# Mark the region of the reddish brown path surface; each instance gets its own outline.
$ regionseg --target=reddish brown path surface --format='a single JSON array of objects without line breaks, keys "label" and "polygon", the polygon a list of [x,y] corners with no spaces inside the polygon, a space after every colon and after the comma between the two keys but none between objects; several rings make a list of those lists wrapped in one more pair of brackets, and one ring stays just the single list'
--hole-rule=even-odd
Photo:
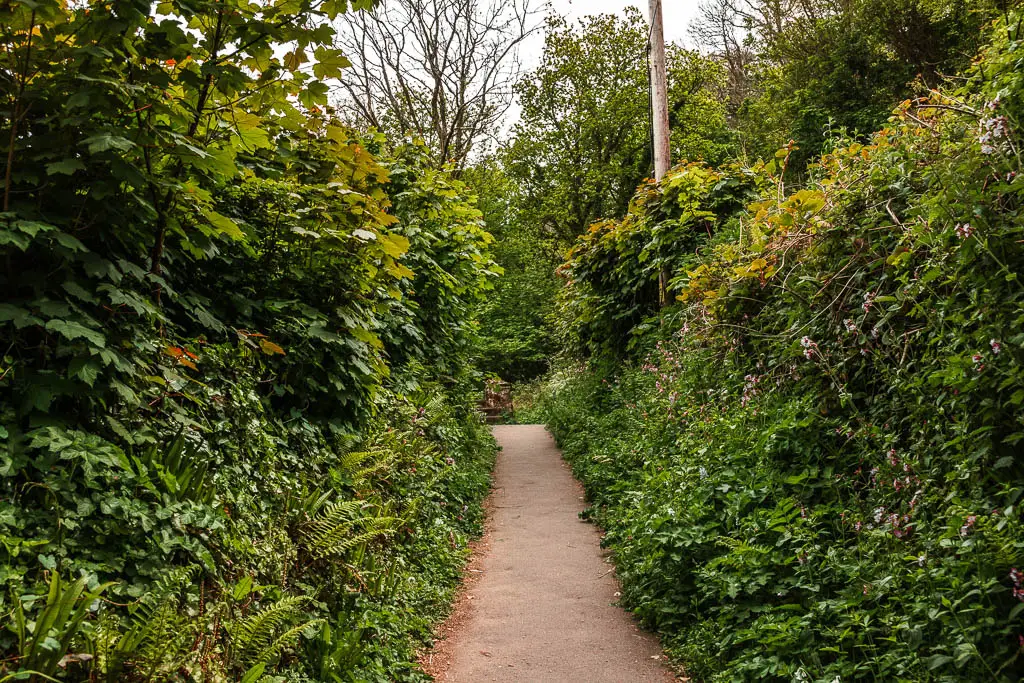
[{"label": "reddish brown path surface", "polygon": [[597,683],[663,682],[674,680],[666,668],[657,639],[639,630],[629,615],[614,605],[618,588],[612,569],[600,547],[600,531],[577,517],[583,506],[582,490],[561,458],[552,438],[542,426],[497,426],[493,431],[503,449],[497,464],[489,530],[470,569],[473,578],[450,621],[448,637],[436,647],[432,668],[439,680],[460,683],[504,682]]}]

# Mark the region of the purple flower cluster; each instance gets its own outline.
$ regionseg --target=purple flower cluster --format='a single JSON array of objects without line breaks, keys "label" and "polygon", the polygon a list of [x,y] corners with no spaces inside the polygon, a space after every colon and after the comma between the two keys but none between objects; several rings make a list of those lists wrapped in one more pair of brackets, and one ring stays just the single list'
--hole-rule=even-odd
[{"label": "purple flower cluster", "polygon": [[982,153],[989,155],[995,154],[998,150],[997,142],[1010,136],[1009,120],[1004,116],[995,116],[986,118],[981,121],[979,140]]},{"label": "purple flower cluster", "polygon": [[1009,579],[1014,583],[1013,596],[1024,603],[1024,588],[1022,588],[1022,583],[1024,583],[1024,575],[1016,567],[1012,567],[1009,573]]}]

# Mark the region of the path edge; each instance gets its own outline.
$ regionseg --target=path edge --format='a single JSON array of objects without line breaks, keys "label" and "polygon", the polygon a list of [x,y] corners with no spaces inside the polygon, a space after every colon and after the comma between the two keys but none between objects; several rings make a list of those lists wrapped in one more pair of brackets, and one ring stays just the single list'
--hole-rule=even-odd
[{"label": "path edge", "polygon": [[[459,582],[445,618],[436,624],[432,630],[432,645],[421,647],[417,652],[416,661],[421,671],[435,681],[444,681],[452,660],[452,641],[450,637],[469,616],[473,607],[471,591],[483,575],[480,565],[490,548],[493,526],[494,497],[499,488],[495,486],[494,474],[497,464],[497,456],[491,474],[490,488],[482,504],[483,516],[483,531],[479,536],[468,543],[469,554],[460,572]],[[500,458],[500,444],[498,454]]]}]

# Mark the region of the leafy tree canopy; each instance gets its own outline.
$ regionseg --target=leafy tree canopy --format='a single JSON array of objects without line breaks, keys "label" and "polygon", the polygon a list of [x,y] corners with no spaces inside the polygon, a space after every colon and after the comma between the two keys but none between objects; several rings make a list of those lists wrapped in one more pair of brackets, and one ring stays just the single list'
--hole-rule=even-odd
[{"label": "leafy tree canopy", "polygon": [[[632,8],[622,17],[607,15],[589,17],[576,26],[557,16],[548,20],[544,54],[539,69],[517,86],[523,114],[504,159],[510,175],[523,185],[525,219],[540,226],[546,233],[561,240],[570,240],[599,218],[622,216],[637,186],[649,175],[652,164],[649,139],[648,82],[646,55],[648,28],[640,12]],[[715,61],[675,47],[669,53],[670,105],[674,153],[680,158],[721,160],[729,149],[724,106],[718,94],[724,83],[724,71]]]}]

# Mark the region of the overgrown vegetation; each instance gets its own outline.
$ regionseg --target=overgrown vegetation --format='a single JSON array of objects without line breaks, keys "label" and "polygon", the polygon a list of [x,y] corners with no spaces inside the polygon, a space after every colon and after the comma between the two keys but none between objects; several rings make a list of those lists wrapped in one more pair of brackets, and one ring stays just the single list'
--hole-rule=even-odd
[{"label": "overgrown vegetation", "polygon": [[504,272],[477,311],[480,328],[476,348],[477,366],[504,380],[514,382],[527,381],[544,375],[549,369],[549,360],[559,351],[551,320],[560,283],[554,270],[559,262],[558,246],[540,229],[524,217],[520,204],[523,194],[516,181],[493,162],[480,164],[466,173],[464,179],[477,190],[478,202],[488,227],[495,237],[493,252],[495,261],[501,265]]},{"label": "overgrown vegetation", "polygon": [[866,138],[883,126],[895,102],[935,87],[966,68],[986,39],[986,24],[1014,2],[1010,0],[814,0],[807,2],[764,0],[706,0],[692,31],[699,43],[716,51],[728,69],[728,93],[730,118],[745,159],[767,158],[792,138],[799,146],[789,171],[800,176],[807,162],[820,156],[833,136],[845,133]]},{"label": "overgrown vegetation", "polygon": [[[559,17],[548,20],[543,61],[517,88],[523,112],[503,157],[507,171],[519,184],[524,221],[563,243],[569,242],[598,219],[622,217],[636,188],[650,173],[651,164],[646,57],[648,25],[636,9],[630,8],[623,17],[604,15],[589,17],[574,26]],[[670,107],[676,156],[718,162],[729,153],[729,135],[724,125],[726,110],[719,93],[725,82],[725,73],[719,62],[672,45],[669,53]]]},{"label": "overgrown vegetation", "polygon": [[251,3],[244,0],[78,3],[44,0],[0,5],[5,152],[0,241],[0,545],[1,680],[320,681],[421,679],[412,652],[447,606],[487,485],[494,445],[473,410],[470,314],[497,273],[482,220],[466,186],[430,164],[426,147],[346,128],[327,105],[328,79],[337,78],[346,60],[332,45],[331,21],[344,11],[370,8],[371,2]]},{"label": "overgrown vegetation", "polygon": [[[447,607],[469,539],[478,529],[495,448],[474,408],[483,378],[529,381],[533,412],[556,432],[593,502],[590,515],[608,529],[627,604],[669,644],[697,680],[1018,680],[1024,673],[1024,535],[1018,453],[1024,434],[1021,125],[1024,118],[1022,15],[1002,0],[709,0],[697,29],[704,53],[669,47],[672,149],[684,161],[659,184],[644,180],[650,170],[645,53],[648,29],[638,12],[588,18],[577,25],[551,16],[540,66],[515,86],[523,111],[510,139],[492,157],[481,148],[509,101],[515,46],[532,31],[530,3],[459,1],[458,6],[406,3],[406,12],[354,16],[360,81],[372,102],[332,103],[327,97],[349,63],[336,47],[335,23],[380,4],[371,0],[13,0],[0,4],[0,680],[243,681],[423,680],[413,653]],[[403,16],[449,17],[411,32],[430,39],[412,51],[439,56],[421,71],[404,66]],[[432,39],[458,24],[465,36],[444,48]],[[383,130],[355,128],[341,111]]]},{"label": "overgrown vegetation", "polygon": [[[795,145],[751,167],[683,164],[659,184],[642,187],[625,219],[596,224],[571,252],[560,302],[559,333],[578,358],[554,374],[537,406],[589,491],[592,517],[606,527],[623,583],[623,599],[700,680],[889,681],[1018,680],[1024,671],[1024,591],[1020,445],[1024,433],[1022,201],[1024,197],[1020,126],[1024,115],[1024,46],[1020,14],[1011,14],[988,33],[991,42],[958,84],[903,103],[870,140],[834,139],[834,150],[809,169],[806,186],[785,187],[786,166],[796,160]],[[672,273],[673,307],[657,310],[657,275],[663,267]]]}]

